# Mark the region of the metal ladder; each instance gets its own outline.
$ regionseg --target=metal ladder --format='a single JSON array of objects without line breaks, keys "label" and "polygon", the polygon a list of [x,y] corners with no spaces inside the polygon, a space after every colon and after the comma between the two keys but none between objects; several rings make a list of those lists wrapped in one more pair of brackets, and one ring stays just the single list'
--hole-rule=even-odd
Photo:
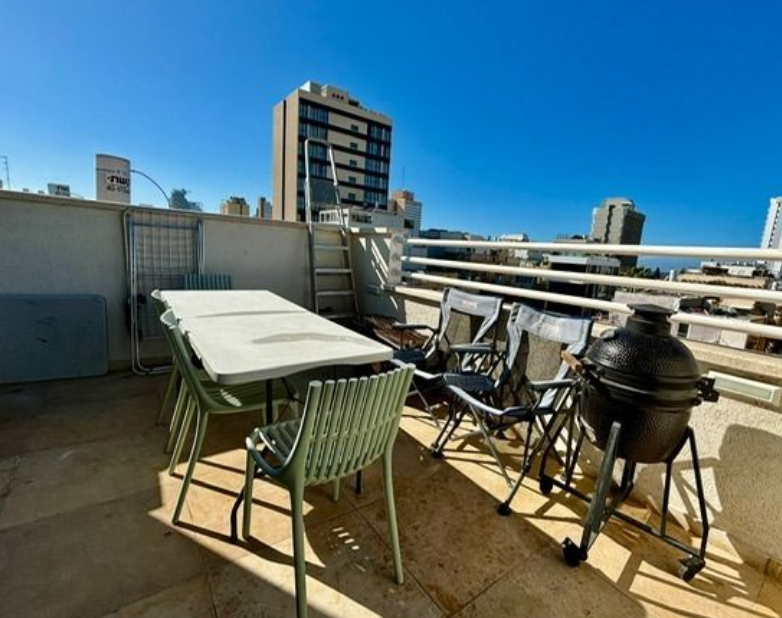
[{"label": "metal ladder", "polygon": [[[305,213],[308,232],[312,305],[317,314],[332,320],[356,320],[359,316],[351,257],[349,230],[342,211],[339,184],[333,149],[328,141],[315,138],[307,138],[304,143],[305,165]],[[315,148],[325,151],[332,178],[317,176],[312,173],[311,154]],[[337,209],[338,217],[335,223],[318,223],[314,219],[324,207]]]}]

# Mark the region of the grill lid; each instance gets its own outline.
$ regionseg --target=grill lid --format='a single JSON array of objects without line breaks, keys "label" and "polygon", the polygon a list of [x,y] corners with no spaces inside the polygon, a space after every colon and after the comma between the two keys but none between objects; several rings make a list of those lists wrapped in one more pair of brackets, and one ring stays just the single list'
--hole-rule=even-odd
[{"label": "grill lid", "polygon": [[608,330],[591,345],[585,357],[597,366],[604,376],[614,382],[643,385],[647,388],[664,387],[675,387],[693,388],[701,375],[698,364],[691,352],[680,340],[670,334],[670,323],[667,318],[674,312],[666,308],[650,304],[635,304],[629,306],[635,312],[628,318],[626,327]]}]

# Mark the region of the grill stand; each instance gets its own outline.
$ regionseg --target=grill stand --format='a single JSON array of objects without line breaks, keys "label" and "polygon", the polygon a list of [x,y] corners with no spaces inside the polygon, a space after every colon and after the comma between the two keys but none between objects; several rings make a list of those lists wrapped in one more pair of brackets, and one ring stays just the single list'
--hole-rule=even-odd
[{"label": "grill stand", "polygon": [[[611,517],[614,516],[661,540],[688,555],[679,562],[678,574],[685,581],[689,581],[704,568],[709,531],[709,524],[695,437],[692,428],[688,427],[685,434],[669,459],[665,462],[666,468],[660,528],[657,529],[622,512],[617,509],[633,490],[637,462],[625,460],[618,493],[608,503],[608,498],[621,430],[621,424],[614,421],[610,431],[596,483],[594,495],[590,497],[571,485],[576,463],[585,435],[583,425],[574,419],[576,413],[572,409],[567,412],[572,418],[560,424],[543,453],[540,469],[539,486],[542,493],[547,496],[555,486],[590,504],[584,520],[582,537],[579,545],[567,537],[562,544],[563,556],[568,565],[575,567],[588,559],[588,552]],[[690,445],[702,530],[701,543],[697,554],[689,547],[666,533],[672,475],[672,465],[686,444]],[[579,426],[575,447],[566,454],[564,475],[560,478],[549,477],[545,472],[548,457],[554,444],[565,426]]]}]

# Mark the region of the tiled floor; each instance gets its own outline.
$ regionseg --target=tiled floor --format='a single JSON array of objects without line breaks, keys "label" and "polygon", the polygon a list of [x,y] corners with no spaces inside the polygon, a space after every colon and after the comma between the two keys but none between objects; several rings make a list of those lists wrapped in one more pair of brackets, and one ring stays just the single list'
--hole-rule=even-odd
[{"label": "tiled floor", "polygon": [[[255,422],[251,416],[224,417],[211,422],[203,462],[198,465],[181,524],[172,527],[170,517],[181,479],[167,475],[167,458],[162,452],[164,429],[153,424],[166,378],[141,378],[119,372],[103,378],[0,388],[0,616],[17,617],[280,617],[294,615],[288,494],[267,482],[256,483],[252,540],[235,546],[228,541],[228,514],[243,471],[242,439]],[[442,461],[430,458],[427,448],[436,430],[417,410],[407,408],[395,453],[395,484],[405,575],[404,586],[394,584],[379,473],[369,470],[362,495],[354,494],[346,480],[340,501],[332,502],[329,488],[308,491],[306,515],[309,605],[311,616],[408,616],[412,617],[585,616],[782,616],[782,585],[744,563],[736,552],[712,542],[707,568],[688,585],[675,576],[677,553],[630,528],[611,522],[592,550],[589,562],[574,570],[563,563],[558,543],[567,535],[577,537],[584,506],[556,494],[544,498],[530,482],[514,500],[512,517],[498,518],[493,509],[507,489],[478,442],[453,443]]]}]

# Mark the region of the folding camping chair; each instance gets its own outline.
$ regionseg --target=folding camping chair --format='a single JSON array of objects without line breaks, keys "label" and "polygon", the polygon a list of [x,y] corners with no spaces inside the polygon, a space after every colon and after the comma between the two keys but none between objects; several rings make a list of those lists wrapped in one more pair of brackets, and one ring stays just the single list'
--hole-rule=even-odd
[{"label": "folding camping chair", "polygon": [[[409,395],[417,395],[422,402],[426,411],[439,428],[439,422],[432,409],[423,392],[442,385],[442,375],[448,371],[476,372],[489,369],[485,364],[491,361],[491,356],[479,352],[495,348],[497,333],[496,327],[502,307],[502,298],[472,294],[453,288],[447,288],[443,291],[439,324],[435,329],[425,324],[411,324],[395,323],[392,327],[400,333],[400,348],[394,352],[394,363],[400,366],[411,363],[416,367]],[[430,336],[421,347],[405,348],[404,336],[407,331],[430,331]],[[482,320],[474,336],[470,335],[473,317]]]},{"label": "folding camping chair", "polygon": [[[535,309],[526,305],[518,303],[512,306],[508,322],[506,347],[503,353],[487,351],[486,354],[499,356],[502,365],[497,378],[492,373],[464,372],[445,373],[443,380],[456,398],[447,422],[433,446],[434,456],[442,456],[444,446],[469,412],[478,428],[477,433],[483,436],[508,485],[512,485],[491,435],[500,433],[519,423],[527,423],[520,479],[527,474],[535,457],[551,432],[558,411],[575,384],[568,365],[560,358],[564,348],[576,357],[583,354],[588,344],[592,325],[591,318],[566,316]],[[537,421],[541,426],[541,437],[532,445],[532,430]],[[519,479],[506,503],[510,501],[521,483]],[[463,438],[476,434],[472,432],[458,438]]]}]

